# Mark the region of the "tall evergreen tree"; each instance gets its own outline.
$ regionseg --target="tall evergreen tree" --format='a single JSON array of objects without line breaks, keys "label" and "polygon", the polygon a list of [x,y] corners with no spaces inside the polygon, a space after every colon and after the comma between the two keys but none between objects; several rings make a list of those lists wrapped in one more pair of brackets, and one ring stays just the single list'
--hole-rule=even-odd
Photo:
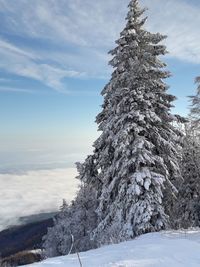
[{"label": "tall evergreen tree", "polygon": [[[91,177],[87,176],[85,181],[93,186],[97,192],[98,204],[97,212],[98,223],[93,232],[93,238],[100,243],[116,242],[134,237],[143,233],[160,230],[166,228],[168,224],[168,217],[165,212],[163,201],[163,192],[165,192],[165,186],[170,187],[171,193],[174,189],[172,182],[180,176],[178,161],[179,156],[176,147],[177,138],[180,133],[171,123],[178,118],[170,114],[171,104],[175,97],[167,93],[168,86],[162,81],[169,77],[170,73],[164,69],[167,65],[158,58],[166,54],[166,47],[159,43],[167,37],[158,33],[154,34],[145,30],[144,25],[147,18],[143,16],[145,9],[141,9],[137,0],[132,0],[129,5],[126,28],[121,32],[120,38],[116,41],[117,47],[109,53],[114,57],[109,63],[114,69],[111,80],[101,92],[104,97],[103,110],[97,117],[96,122],[98,123],[101,134],[94,144],[93,165],[97,173]],[[90,163],[87,161],[83,168],[91,169]]]}]

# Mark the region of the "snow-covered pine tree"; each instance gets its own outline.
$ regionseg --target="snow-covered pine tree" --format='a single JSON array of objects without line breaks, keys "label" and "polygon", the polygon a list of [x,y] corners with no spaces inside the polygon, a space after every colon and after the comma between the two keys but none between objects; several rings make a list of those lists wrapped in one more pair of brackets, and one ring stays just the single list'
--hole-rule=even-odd
[{"label": "snow-covered pine tree", "polygon": [[[169,77],[170,73],[163,68],[167,66],[158,58],[166,54],[166,47],[159,43],[166,37],[158,33],[154,34],[145,30],[144,25],[147,18],[142,16],[146,9],[141,9],[137,0],[132,0],[129,5],[126,28],[122,31],[120,38],[116,41],[117,47],[109,53],[114,56],[110,63],[114,68],[111,80],[102,91],[104,98],[103,111],[98,115],[96,120],[102,133],[94,144],[93,169],[99,172],[90,178],[89,174],[84,180],[93,186],[97,192],[98,204],[97,212],[98,218],[98,224],[93,233],[92,238],[100,243],[117,242],[135,237],[140,234],[153,231],[158,231],[167,227],[168,219],[163,206],[163,193],[167,184],[171,186],[171,193],[174,189],[171,182],[180,176],[178,161],[179,156],[176,149],[176,143],[179,132],[172,124],[176,117],[170,113],[174,96],[167,93],[168,86],[162,80]],[[88,159],[85,169],[91,169]]]},{"label": "snow-covered pine tree", "polygon": [[192,102],[190,115],[194,129],[195,129],[195,131],[199,130],[200,132],[200,77],[197,77],[195,81],[197,84],[197,91],[195,96],[190,96],[190,98]]},{"label": "snow-covered pine tree", "polygon": [[[95,242],[90,239],[90,235],[92,231],[96,225],[96,215],[95,211],[96,207],[96,197],[92,188],[82,182],[82,184],[75,200],[69,205],[64,201],[59,213],[54,220],[54,226],[48,229],[48,233],[44,238],[44,242],[43,246],[45,250],[45,255],[48,257],[52,257],[62,255],[66,255],[70,252],[83,251],[96,247]],[[73,237],[73,243],[72,240],[72,235]]]},{"label": "snow-covered pine tree", "polygon": [[63,200],[63,203],[58,214],[58,215],[55,216],[54,221],[54,226],[50,228],[48,228],[48,230],[47,234],[43,238],[44,244],[43,242],[43,247],[45,251],[45,256],[48,257],[53,257],[67,254],[70,249],[71,245],[71,237],[69,227],[70,220],[68,219],[71,218],[71,214],[69,206],[66,202],[67,201]]},{"label": "snow-covered pine tree", "polygon": [[190,96],[191,104],[189,117],[190,119],[188,123],[186,124],[184,141],[183,144],[181,168],[183,180],[179,187],[179,192],[177,201],[175,207],[174,217],[175,227],[177,228],[181,227],[186,228],[194,226],[200,226],[200,77],[196,77],[196,83],[198,84],[197,89],[196,95]]},{"label": "snow-covered pine tree", "polygon": [[186,126],[185,134],[183,142],[181,168],[183,180],[179,186],[179,190],[175,207],[174,214],[174,227],[179,228],[200,227],[200,142],[198,135],[196,135],[193,125],[190,121]]}]

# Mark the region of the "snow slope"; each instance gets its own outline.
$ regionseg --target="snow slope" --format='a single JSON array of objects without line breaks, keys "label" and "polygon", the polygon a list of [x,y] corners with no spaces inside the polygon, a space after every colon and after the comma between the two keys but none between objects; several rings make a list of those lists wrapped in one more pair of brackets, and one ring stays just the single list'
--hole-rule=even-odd
[{"label": "snow slope", "polygon": [[[146,234],[135,239],[136,240],[129,241],[114,245],[106,246],[95,250],[91,250],[80,254],[83,267],[200,267],[200,229],[192,229],[187,231],[167,231],[156,233]],[[73,254],[73,255],[66,256],[48,259],[42,262],[33,264],[33,267],[80,267],[78,260],[77,255]]]}]

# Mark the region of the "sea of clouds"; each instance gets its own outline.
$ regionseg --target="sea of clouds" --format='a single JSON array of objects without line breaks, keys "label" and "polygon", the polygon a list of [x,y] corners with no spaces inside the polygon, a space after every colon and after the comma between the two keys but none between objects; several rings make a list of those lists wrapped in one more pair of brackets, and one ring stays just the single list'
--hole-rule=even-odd
[{"label": "sea of clouds", "polygon": [[66,199],[67,201],[71,201],[75,196],[78,189],[78,181],[75,177],[77,176],[77,172],[75,168],[56,168],[58,169],[39,170],[27,171],[19,173],[4,173],[0,174],[1,187],[0,194],[0,230],[4,229],[11,225],[19,224],[19,218],[24,216],[28,216],[33,214],[44,213],[48,212],[57,211],[59,207],[62,203],[62,199]]}]

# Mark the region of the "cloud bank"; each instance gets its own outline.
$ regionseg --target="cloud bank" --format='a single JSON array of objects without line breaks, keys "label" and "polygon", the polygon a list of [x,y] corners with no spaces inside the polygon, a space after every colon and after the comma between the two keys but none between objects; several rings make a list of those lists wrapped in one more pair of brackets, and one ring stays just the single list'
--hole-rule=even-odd
[{"label": "cloud bank", "polygon": [[78,185],[78,180],[75,178],[77,174],[75,168],[68,168],[66,169],[43,170],[35,171],[30,171],[26,173],[22,174],[0,174],[1,187],[0,196],[0,230],[1,230],[10,225],[13,225],[19,222],[18,221],[19,217],[27,216],[29,215],[46,212],[57,211],[62,202],[63,197],[68,201],[72,200],[76,194]]}]

